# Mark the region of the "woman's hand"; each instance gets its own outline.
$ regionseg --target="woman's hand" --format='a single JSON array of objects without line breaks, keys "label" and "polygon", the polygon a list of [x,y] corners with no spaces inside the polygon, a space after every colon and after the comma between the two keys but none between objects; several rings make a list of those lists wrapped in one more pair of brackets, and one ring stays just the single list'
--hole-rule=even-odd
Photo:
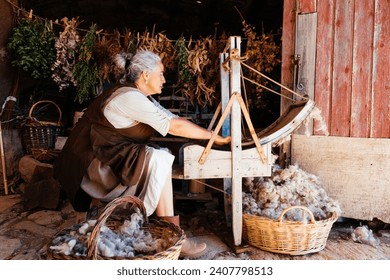
[{"label": "woman's hand", "polygon": [[231,142],[231,136],[223,137],[219,135],[218,134],[214,142],[216,145],[220,145],[220,146],[228,144]]},{"label": "woman's hand", "polygon": [[[214,132],[206,129],[184,118],[171,118],[170,124],[169,133],[176,136],[187,137],[185,138],[207,140],[212,137]],[[225,145],[231,143],[231,136],[223,137],[219,135],[216,135],[214,142],[217,145]]]}]

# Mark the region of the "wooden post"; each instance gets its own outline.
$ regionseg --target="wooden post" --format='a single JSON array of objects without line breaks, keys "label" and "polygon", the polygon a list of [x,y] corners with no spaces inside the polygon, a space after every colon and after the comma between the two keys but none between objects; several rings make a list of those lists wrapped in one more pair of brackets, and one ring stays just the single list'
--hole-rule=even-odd
[{"label": "wooden post", "polygon": [[[299,66],[296,75],[296,81],[294,81],[294,90],[300,94],[313,100],[314,99],[316,56],[316,39],[317,13],[311,13],[307,14],[299,14],[297,17],[297,29],[295,51],[295,57],[300,57]],[[312,122],[308,129],[312,135],[313,133]],[[303,127],[297,131],[300,134],[304,134]],[[295,100],[297,95],[293,95]]]},{"label": "wooden post", "polygon": [[[221,109],[223,113],[225,111],[230,98],[229,97],[229,90],[230,86],[229,77],[229,71],[224,66],[225,62],[229,55],[225,52],[220,55],[220,64],[221,86],[221,103],[222,107]],[[227,225],[231,226],[232,222],[231,207],[231,203],[230,199],[232,182],[231,184],[231,178],[223,178],[224,199],[224,203],[225,217]],[[229,114],[222,126],[222,136],[227,137],[225,136],[230,136],[230,111]]]},{"label": "wooden post", "polygon": [[5,157],[3,143],[3,137],[1,125],[1,121],[0,123],[0,146],[1,160],[3,176],[3,181],[4,185],[5,195],[8,195],[8,190],[7,175],[5,163]]},{"label": "wooden post", "polygon": [[[232,214],[234,245],[241,245],[242,229],[242,178],[240,170],[241,150],[242,150],[241,137],[241,108],[237,99],[235,99],[232,105],[231,112],[231,140],[232,162]],[[240,95],[241,93],[241,80],[240,49],[241,37],[230,37],[230,55],[229,53],[231,70],[230,81],[230,95],[236,93]]]}]

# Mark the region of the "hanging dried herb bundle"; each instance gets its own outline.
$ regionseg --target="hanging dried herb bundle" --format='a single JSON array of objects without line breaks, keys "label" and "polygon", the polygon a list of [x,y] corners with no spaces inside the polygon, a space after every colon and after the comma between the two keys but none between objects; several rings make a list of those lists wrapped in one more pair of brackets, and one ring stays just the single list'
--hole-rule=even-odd
[{"label": "hanging dried herb bundle", "polygon": [[176,66],[176,62],[175,57],[176,51],[172,41],[167,38],[165,34],[159,33],[155,36],[150,36],[146,30],[142,36],[137,36],[136,48],[139,49],[152,51],[153,52],[159,54],[166,69],[175,70]]},{"label": "hanging dried herb bundle", "polygon": [[158,33],[153,42],[153,47],[152,51],[153,51],[159,54],[166,69],[172,70],[176,70],[177,65],[175,57],[176,55],[176,51],[173,44],[172,45],[172,41],[167,38],[165,34],[159,33]]},{"label": "hanging dried herb bundle", "polygon": [[136,52],[136,48],[137,42],[136,44],[136,39],[135,35],[131,31],[126,28],[123,37],[123,50],[124,48],[125,52],[134,53]]},{"label": "hanging dried herb bundle", "polygon": [[98,36],[98,40],[96,44],[93,49],[93,55],[97,63],[99,70],[99,74],[102,80],[106,82],[114,82],[118,79],[117,75],[113,61],[114,61],[114,56],[119,53],[122,52],[123,48],[121,44],[121,35],[119,31],[115,31],[113,35],[108,35]]},{"label": "hanging dried herb bundle", "polygon": [[189,68],[188,61],[189,52],[187,48],[185,39],[182,35],[176,42],[175,46],[176,50],[177,69],[178,73],[178,78],[177,82],[175,86],[181,90],[181,94],[186,97],[192,102],[192,92],[194,92],[194,86],[192,82],[193,77],[192,76]]},{"label": "hanging dried herb bundle", "polygon": [[30,19],[26,18],[22,18],[17,26],[13,30],[7,46],[11,52],[13,58],[11,64],[18,67],[29,74],[36,79],[43,79],[51,76],[51,67],[55,60],[55,50],[54,46],[55,42],[55,35],[52,27],[49,23],[38,18]]},{"label": "hanging dried herb bundle", "polygon": [[[246,63],[258,71],[264,73],[271,73],[281,63],[280,54],[280,46],[275,43],[274,38],[272,34],[263,34],[259,37],[255,31],[255,27],[247,23],[243,19],[242,23],[244,33],[247,39],[246,49],[243,57],[246,61]],[[254,94],[248,95],[249,103],[256,108],[264,107],[263,100],[264,90],[262,87],[256,86]],[[260,81],[261,84],[266,85],[268,80],[261,79],[255,72],[250,71],[249,73],[244,72],[244,75],[250,79],[256,81]]]},{"label": "hanging dried herb bundle", "polygon": [[77,18],[73,18],[70,20],[65,17],[60,21],[62,21],[64,30],[60,32],[59,36],[56,41],[55,45],[56,51],[56,60],[50,69],[53,71],[52,78],[55,83],[59,86],[59,90],[61,91],[71,85],[76,85],[77,83],[75,79],[73,74],[74,68],[76,62],[77,54],[77,49],[80,42],[80,37],[78,32],[77,27],[79,23]]},{"label": "hanging dried herb bundle", "polygon": [[176,48],[177,55],[178,71],[178,84],[182,85],[192,81],[192,77],[191,73],[189,69],[188,60],[189,53],[187,48],[185,44],[185,39],[184,37],[180,37],[177,41],[175,46]]},{"label": "hanging dried herb bundle", "polygon": [[93,24],[88,32],[84,37],[79,46],[78,51],[78,58],[76,63],[74,67],[74,76],[77,81],[77,94],[75,100],[82,104],[82,103],[91,99],[97,95],[96,87],[102,84],[102,82],[96,62],[93,57],[93,48],[97,41],[97,26]]},{"label": "hanging dried herb bundle", "polygon": [[210,55],[214,46],[213,40],[209,37],[197,41],[194,46],[189,52],[188,57],[188,63],[190,71],[196,82],[196,87],[195,91],[191,95],[190,100],[193,102],[195,99],[198,104],[203,107],[207,105],[211,105],[214,98],[215,89],[215,85],[212,78],[216,73],[213,71],[209,71],[215,69],[214,67],[209,67],[214,64]]},{"label": "hanging dried herb bundle", "polygon": [[251,66],[261,72],[271,73],[281,62],[280,58],[278,56],[280,52],[280,48],[274,41],[272,34],[264,34],[264,33],[260,36],[257,35],[255,31],[255,27],[252,26],[243,21],[243,29],[244,33],[248,40],[247,41],[246,50],[244,56],[247,61],[251,62]]}]

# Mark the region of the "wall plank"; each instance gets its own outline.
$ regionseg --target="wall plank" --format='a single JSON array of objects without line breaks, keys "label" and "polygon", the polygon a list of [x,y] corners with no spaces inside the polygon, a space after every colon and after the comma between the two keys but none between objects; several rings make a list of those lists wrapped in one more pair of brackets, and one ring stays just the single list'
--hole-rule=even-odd
[{"label": "wall plank", "polygon": [[[284,8],[282,54],[282,83],[293,89],[294,71],[294,48],[296,37],[296,17],[298,12],[307,13],[315,9],[318,14],[317,29],[315,81],[314,99],[328,128],[331,136],[340,136],[366,138],[390,138],[390,43],[390,0],[341,0],[316,1],[306,0],[284,0]],[[323,131],[317,130],[320,124],[315,120],[314,125],[314,134],[323,135]],[[281,111],[285,110],[290,101],[282,98]]]},{"label": "wall plank", "polygon": [[355,2],[355,8],[353,36],[353,57],[352,74],[351,103],[351,126],[350,137],[370,137],[370,131],[371,97],[372,63],[373,41],[374,0],[360,0]]},{"label": "wall plank", "polygon": [[373,69],[373,87],[372,96],[373,94],[371,129],[371,137],[384,138],[390,138],[390,59],[390,46],[389,42],[390,36],[390,0],[375,0],[375,17],[374,40]]},{"label": "wall plank", "polygon": [[[281,83],[291,89],[293,88],[294,57],[295,34],[296,16],[296,6],[295,0],[284,0],[283,21],[282,46],[282,56],[281,79]],[[281,98],[281,114],[286,110],[291,103],[291,101],[285,98]],[[282,90],[283,95],[291,97],[292,94],[285,90]]]},{"label": "wall plank", "polygon": [[[304,14],[299,14],[297,18],[297,37],[295,49],[295,56],[300,56],[300,66],[297,74],[295,91],[302,96],[306,96],[313,100],[314,100],[315,77],[316,59],[316,49],[317,13],[308,13]],[[307,129],[311,135],[313,132],[313,123],[309,122]],[[302,127],[296,131],[301,134],[305,133],[306,129]],[[301,97],[294,96],[294,100],[301,100]]]},{"label": "wall plank", "polygon": [[350,130],[351,86],[352,64],[352,51],[353,29],[353,21],[354,1],[350,0],[336,1],[335,18],[334,45],[333,74],[333,91],[331,103],[331,125],[329,130],[331,135],[340,136],[350,136]]},{"label": "wall plank", "polygon": [[[317,13],[310,13],[308,14],[302,14],[298,15],[297,20],[297,33],[295,51],[295,55],[299,55],[302,59],[300,61],[301,65],[298,77],[300,78],[296,82],[301,84],[303,87],[302,89],[296,88],[296,92],[301,95],[305,95],[314,100],[315,67],[316,55],[316,49]],[[301,99],[296,96],[294,96],[294,99]]]},{"label": "wall plank", "polygon": [[317,5],[316,0],[300,0],[300,4],[299,9],[300,13],[312,13],[317,11]]},{"label": "wall plank", "polygon": [[[329,129],[330,128],[331,114],[332,81],[333,79],[333,64],[329,62],[333,55],[334,15],[335,4],[335,0],[331,0],[327,1],[319,1],[318,6],[317,42],[316,59],[316,67],[315,74],[316,72],[315,91],[315,101],[317,106],[321,111],[323,119]],[[314,132],[318,135],[322,135],[325,133],[321,131],[315,132],[319,127],[318,121],[314,121]]]}]

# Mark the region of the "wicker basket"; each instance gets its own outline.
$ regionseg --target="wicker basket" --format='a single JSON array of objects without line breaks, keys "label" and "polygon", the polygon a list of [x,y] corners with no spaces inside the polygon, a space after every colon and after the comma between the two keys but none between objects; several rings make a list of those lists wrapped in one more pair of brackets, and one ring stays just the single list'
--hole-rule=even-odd
[{"label": "wicker basket", "polygon": [[[103,211],[99,216],[93,229],[90,235],[85,242],[87,244],[88,252],[87,256],[79,256],[60,254],[53,252],[50,248],[50,243],[48,247],[48,259],[73,260],[82,260],[86,259],[101,260],[177,260],[179,257],[182,245],[184,241],[185,237],[184,231],[175,225],[166,221],[153,219],[149,221],[146,215],[146,211],[141,200],[133,196],[124,196],[113,200],[107,204]],[[137,207],[142,213],[145,222],[142,227],[142,229],[152,234],[153,238],[174,239],[173,243],[163,251],[158,252],[152,255],[141,255],[130,258],[120,257],[105,257],[98,254],[97,246],[102,225],[105,225],[114,231],[122,224],[124,219],[129,217],[129,209],[123,210],[122,215],[113,215],[113,211],[119,207],[129,204],[132,208]],[[56,237],[70,231],[69,229],[65,229],[57,234]]]},{"label": "wicker basket", "polygon": [[[285,209],[281,214],[277,221],[264,217],[248,214],[243,214],[243,238],[251,245],[266,251],[277,253],[293,255],[303,255],[320,251],[325,248],[329,233],[333,224],[337,219],[337,215],[333,212],[331,217],[325,220],[315,221],[314,215],[307,207],[301,206],[292,206]],[[311,220],[307,223],[294,221],[284,221],[283,218],[286,213],[293,209],[301,209],[309,214]]]},{"label": "wicker basket", "polygon": [[[30,109],[28,117],[25,123],[22,127],[22,140],[25,151],[28,154],[32,154],[34,148],[36,152],[47,150],[54,149],[56,140],[62,131],[61,118],[62,120],[62,113],[60,109],[56,103],[52,101],[46,100],[41,100],[41,101],[34,103]],[[51,105],[49,106],[54,106],[58,115],[57,121],[50,121],[38,120],[34,115],[36,109],[39,108],[39,105],[44,106]]]}]

